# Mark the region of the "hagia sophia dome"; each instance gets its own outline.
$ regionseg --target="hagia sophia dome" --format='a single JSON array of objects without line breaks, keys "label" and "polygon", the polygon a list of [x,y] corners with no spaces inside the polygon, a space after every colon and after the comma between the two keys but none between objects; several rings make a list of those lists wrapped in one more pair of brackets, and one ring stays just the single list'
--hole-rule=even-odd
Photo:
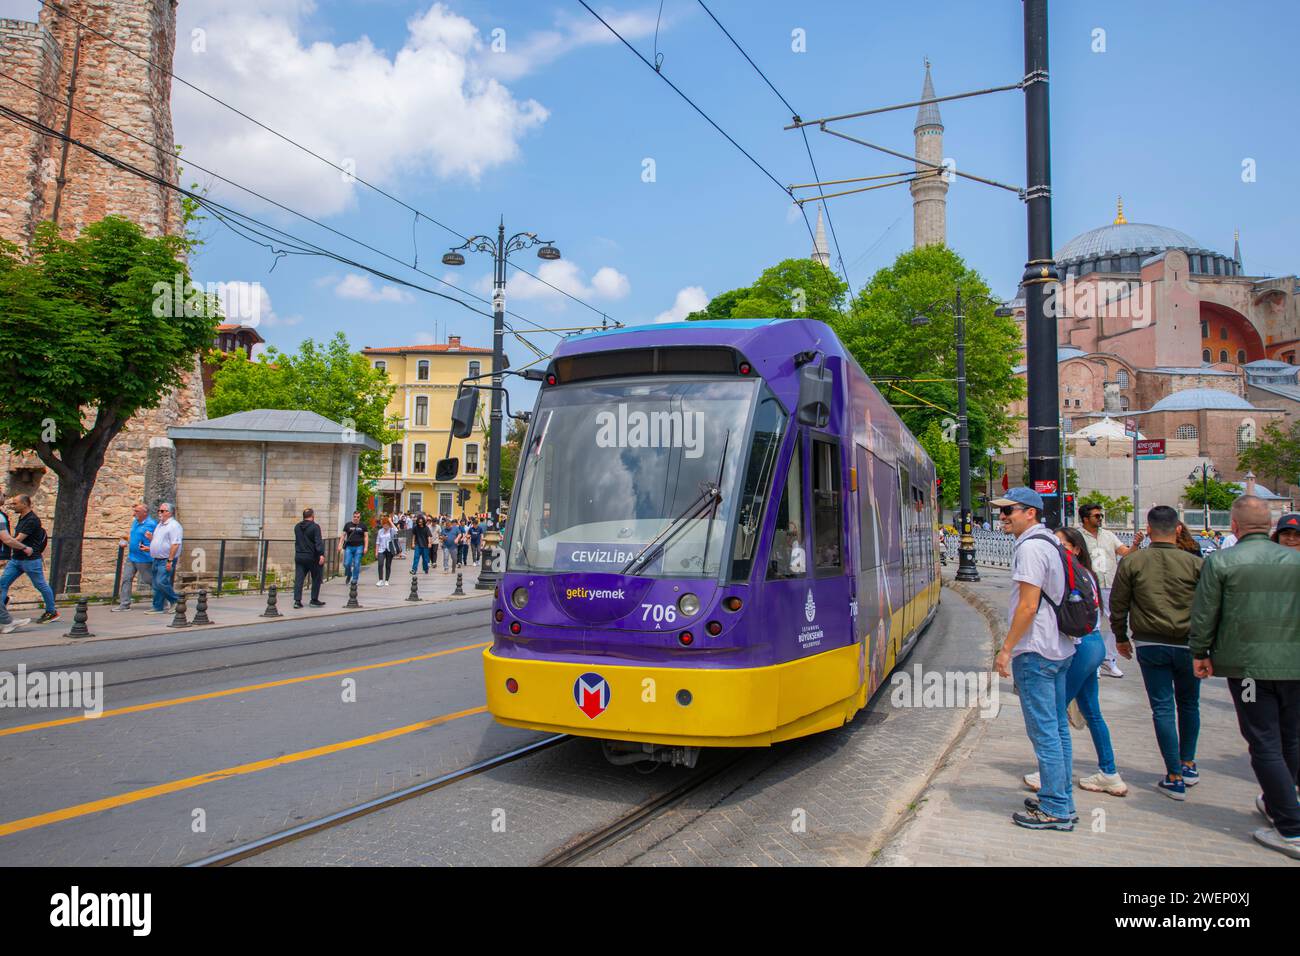
[{"label": "hagia sophia dome", "polygon": [[1112,223],[1086,231],[1070,239],[1055,252],[1055,260],[1062,276],[1072,273],[1079,277],[1093,272],[1116,273],[1138,273],[1144,261],[1171,249],[1180,249],[1188,254],[1193,274],[1234,276],[1242,274],[1239,253],[1229,256],[1207,247],[1186,233],[1174,228],[1153,224],[1129,222],[1124,218],[1121,200],[1117,217]]}]

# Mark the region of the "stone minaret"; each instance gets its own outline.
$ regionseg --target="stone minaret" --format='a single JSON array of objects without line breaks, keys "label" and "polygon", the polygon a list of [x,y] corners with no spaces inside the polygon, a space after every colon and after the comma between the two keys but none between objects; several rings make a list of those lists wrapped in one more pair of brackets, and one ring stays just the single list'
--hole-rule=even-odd
[{"label": "stone minaret", "polygon": [[830,267],[831,256],[826,236],[823,220],[823,212],[819,203],[814,245],[810,258],[828,268]]},{"label": "stone minaret", "polygon": [[[914,213],[914,248],[935,244],[946,244],[946,197],[948,186],[941,173],[933,167],[916,163],[918,177],[910,184]],[[915,157],[938,165],[943,162],[943,126],[937,104],[931,103],[919,106],[915,131]],[[932,82],[928,58],[925,62],[925,76],[921,99],[932,99],[936,96]]]}]

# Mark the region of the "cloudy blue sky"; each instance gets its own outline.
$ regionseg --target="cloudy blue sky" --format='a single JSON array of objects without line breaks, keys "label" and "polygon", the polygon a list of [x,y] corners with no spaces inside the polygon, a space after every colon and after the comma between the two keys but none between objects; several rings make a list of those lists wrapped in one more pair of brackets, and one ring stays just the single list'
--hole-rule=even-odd
[{"label": "cloudy blue sky", "polygon": [[[767,264],[809,252],[808,231],[784,194],[573,0],[535,3],[477,0],[181,0],[175,72],[463,234],[489,231],[503,212],[509,231],[536,231],[564,252],[540,273],[595,308],[588,309],[521,277],[511,281],[510,308],[541,326],[568,327],[599,322],[601,312],[629,324],[672,318],[726,289],[750,282]],[[1300,188],[1297,184],[1294,60],[1300,13],[1295,5],[1242,0],[1230,9],[1209,0],[1132,2],[1053,3],[1051,41],[1055,243],[1112,219],[1121,192],[1129,220],[1173,225],[1210,247],[1231,250],[1233,228],[1241,228],[1244,265],[1253,273],[1291,273],[1300,268]],[[916,99],[928,55],[939,94],[1016,82],[1022,73],[1021,4],[1015,0],[915,3],[706,1],[804,118]],[[487,296],[491,261],[477,254],[457,271],[439,264],[452,235],[178,84],[174,90],[176,136],[188,158],[393,255],[402,266],[190,170],[214,197],[351,257],[429,286],[437,282],[408,269],[418,251],[420,269]],[[202,281],[259,283],[262,334],[282,349],[343,330],[355,346],[413,344],[459,334],[467,343],[490,345],[490,321],[450,302],[394,286],[318,257],[281,259],[209,221],[195,273]],[[782,130],[789,113],[693,0],[659,1],[594,3],[647,58],[662,55],[661,69],[784,184],[812,179],[801,136]],[[948,241],[1004,295],[1013,292],[1025,260],[1024,207],[1012,194],[960,179],[949,191]],[[1017,185],[1024,183],[1022,94],[1010,92],[943,105],[945,152],[959,168]],[[830,202],[839,243],[854,289],[911,244],[910,198],[904,189],[886,189]],[[906,164],[814,131],[808,134],[824,180],[901,171]],[[910,152],[914,110],[840,124],[848,133]],[[0,0],[0,15],[34,18],[36,0]],[[1255,182],[1242,182],[1245,160],[1254,160]],[[519,261],[535,272],[542,264],[526,252]]]}]

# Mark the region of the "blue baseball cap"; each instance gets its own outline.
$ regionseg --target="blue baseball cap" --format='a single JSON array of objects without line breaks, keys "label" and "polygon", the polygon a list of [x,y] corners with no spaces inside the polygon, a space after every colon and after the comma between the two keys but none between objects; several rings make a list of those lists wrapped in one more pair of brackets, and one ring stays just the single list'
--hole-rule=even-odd
[{"label": "blue baseball cap", "polygon": [[1036,508],[1040,513],[1044,510],[1044,503],[1040,494],[1027,487],[1020,486],[1012,488],[1005,493],[1003,497],[991,500],[991,504],[998,507],[1017,505]]}]

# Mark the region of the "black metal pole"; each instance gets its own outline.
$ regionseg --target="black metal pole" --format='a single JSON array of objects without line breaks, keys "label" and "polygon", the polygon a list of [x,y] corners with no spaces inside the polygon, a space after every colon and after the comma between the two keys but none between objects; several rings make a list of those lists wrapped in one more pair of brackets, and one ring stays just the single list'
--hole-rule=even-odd
[{"label": "black metal pole", "polygon": [[956,579],[963,581],[980,581],[975,559],[975,544],[972,531],[970,472],[970,457],[968,427],[964,313],[962,305],[960,285],[956,290],[955,313],[956,324],[959,451],[960,535],[958,552],[959,564]]},{"label": "black metal pole", "polygon": [[1022,281],[1026,298],[1029,470],[1031,483],[1055,481],[1056,496],[1044,497],[1046,521],[1050,528],[1058,526],[1061,501],[1060,441],[1056,421],[1058,414],[1057,345],[1055,318],[1047,309],[1048,292],[1058,280],[1052,248],[1047,0],[1023,0],[1024,30],[1028,261]]},{"label": "black metal pole", "polygon": [[494,329],[489,447],[489,474],[488,509],[498,521],[500,504],[502,431],[502,401],[501,392],[503,381],[504,352],[503,348],[504,330],[504,306],[506,279],[506,256],[503,217],[499,225],[497,246],[494,257]]}]

